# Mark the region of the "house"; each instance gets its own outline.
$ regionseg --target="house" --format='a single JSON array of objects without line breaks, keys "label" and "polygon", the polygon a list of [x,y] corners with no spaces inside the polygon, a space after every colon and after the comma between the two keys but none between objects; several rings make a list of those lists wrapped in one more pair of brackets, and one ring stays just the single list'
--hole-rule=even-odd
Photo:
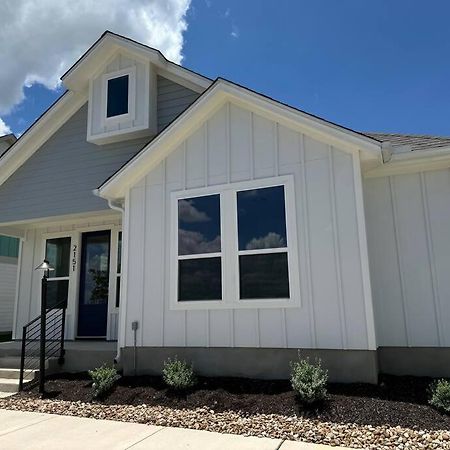
[{"label": "house", "polygon": [[[14,339],[20,339],[22,326],[39,314],[41,274],[33,269],[46,257],[55,268],[48,281],[49,303],[67,299],[66,339],[94,348],[99,339],[111,342],[116,362],[127,373],[158,373],[166,357],[176,355],[193,362],[197,371],[204,374],[275,378],[286,377],[296,353],[321,357],[333,380],[376,382],[379,372],[450,377],[450,278],[447,274],[450,260],[450,138],[359,133],[309,114],[221,78],[214,81],[166,60],[159,51],[108,31],[61,77],[67,92],[0,158],[0,233],[20,239],[20,265],[14,317]],[[85,369],[95,361],[77,357]]]}]

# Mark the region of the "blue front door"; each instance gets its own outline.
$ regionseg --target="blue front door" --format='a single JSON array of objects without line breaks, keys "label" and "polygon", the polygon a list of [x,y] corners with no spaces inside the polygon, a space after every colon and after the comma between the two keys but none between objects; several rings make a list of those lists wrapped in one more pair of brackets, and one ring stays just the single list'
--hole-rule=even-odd
[{"label": "blue front door", "polygon": [[108,294],[109,288],[110,248],[110,230],[103,231],[83,233],[82,238],[82,245],[80,275],[80,285],[78,319],[78,337],[105,338],[107,329]]}]

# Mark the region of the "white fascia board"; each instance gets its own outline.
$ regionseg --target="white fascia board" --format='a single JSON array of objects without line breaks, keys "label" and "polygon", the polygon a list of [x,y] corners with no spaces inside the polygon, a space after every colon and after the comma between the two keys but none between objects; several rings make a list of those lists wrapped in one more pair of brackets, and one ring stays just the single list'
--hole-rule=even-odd
[{"label": "white fascia board", "polygon": [[186,82],[188,87],[198,92],[202,92],[212,84],[212,80],[191,71],[166,59],[159,51],[117,35],[107,33],[103,38],[91,47],[85,55],[81,57],[78,61],[61,79],[66,87],[71,90],[79,92],[83,91],[88,88],[89,81],[101,69],[117,54],[122,51],[127,53],[138,59],[151,63],[159,69],[171,74],[177,78],[178,82],[182,84]]},{"label": "white fascia board", "polygon": [[212,87],[153,140],[121,169],[108,180],[99,189],[93,190],[94,194],[107,199],[113,199],[124,198],[127,189],[138,181],[144,176],[191,134],[208,118],[228,101],[285,125],[290,128],[310,135],[350,153],[368,151],[377,162],[382,163],[381,145],[346,129],[340,130],[339,127],[311,117],[292,108],[223,80],[218,80]]},{"label": "white fascia board", "polygon": [[390,160],[381,166],[368,171],[364,174],[364,178],[372,178],[411,173],[415,173],[425,171],[445,169],[450,167],[450,147],[442,147],[440,148],[425,150],[418,150],[408,153],[392,154]]},{"label": "white fascia board", "polygon": [[44,143],[82,106],[87,102],[87,93],[81,94],[68,91],[29,128],[8,150],[0,159],[0,186],[24,163],[38,150],[40,146]]}]

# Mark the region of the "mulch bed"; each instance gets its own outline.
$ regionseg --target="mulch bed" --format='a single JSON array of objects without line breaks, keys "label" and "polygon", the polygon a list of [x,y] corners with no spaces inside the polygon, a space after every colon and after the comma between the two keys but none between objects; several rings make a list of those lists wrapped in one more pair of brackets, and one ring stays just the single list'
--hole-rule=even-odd
[{"label": "mulch bed", "polygon": [[[161,378],[148,376],[121,378],[112,392],[100,402],[109,405],[133,405],[164,406],[172,408],[193,409],[206,406],[217,412],[238,411],[253,415],[260,414],[299,415],[331,422],[351,422],[356,424],[377,426],[381,425],[398,426],[416,429],[441,430],[446,429],[450,430],[450,416],[442,414],[428,405],[428,387],[431,380],[426,378],[383,376],[379,385],[359,384],[330,384],[329,389],[329,400],[318,409],[306,410],[299,405],[288,381],[269,381],[232,378],[200,378],[196,388],[184,395],[175,394],[166,388]],[[49,398],[71,401],[93,402],[90,377],[86,374],[68,374],[51,378],[45,385]],[[21,394],[25,396],[38,396],[37,386]]]},{"label": "mulch bed", "polygon": [[369,449],[424,448],[439,449],[450,448],[450,417],[435,410],[428,405],[428,387],[431,380],[425,378],[382,376],[378,386],[360,384],[330,384],[329,389],[329,399],[318,409],[303,409],[298,403],[289,383],[284,381],[266,381],[229,378],[200,378],[196,388],[182,396],[167,390],[160,377],[123,377],[112,392],[102,400],[93,400],[90,379],[86,374],[72,375],[57,375],[46,382],[47,400],[40,400],[36,386],[0,403],[0,407],[130,421],[160,425],[187,427],[215,431],[281,438]]}]

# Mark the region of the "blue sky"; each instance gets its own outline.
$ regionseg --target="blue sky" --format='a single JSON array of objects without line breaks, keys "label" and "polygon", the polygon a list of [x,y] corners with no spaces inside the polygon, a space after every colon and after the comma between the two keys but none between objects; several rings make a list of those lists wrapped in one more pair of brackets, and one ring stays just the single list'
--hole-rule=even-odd
[{"label": "blue sky", "polygon": [[[193,0],[186,16],[188,28],[184,33],[183,64],[212,78],[221,76],[246,86],[308,112],[357,130],[450,135],[450,34],[447,29],[450,15],[450,2],[434,0],[425,1],[413,0],[288,0],[235,0],[227,1],[207,0]],[[49,90],[40,85],[25,89],[26,100],[9,114],[1,116],[14,132],[21,133],[61,94],[61,90]]]}]

